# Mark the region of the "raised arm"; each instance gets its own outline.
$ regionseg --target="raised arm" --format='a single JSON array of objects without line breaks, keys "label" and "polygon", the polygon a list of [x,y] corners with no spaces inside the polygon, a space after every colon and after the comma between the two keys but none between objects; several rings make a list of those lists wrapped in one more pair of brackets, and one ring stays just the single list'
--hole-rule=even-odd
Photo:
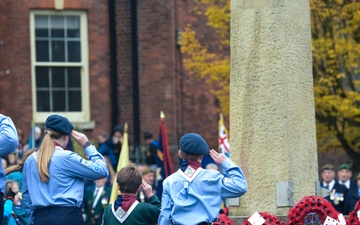
[{"label": "raised arm", "polygon": [[18,137],[15,125],[14,124],[10,117],[8,117],[2,114],[0,114],[0,157],[6,157],[9,153],[13,152],[17,149],[18,145]]}]

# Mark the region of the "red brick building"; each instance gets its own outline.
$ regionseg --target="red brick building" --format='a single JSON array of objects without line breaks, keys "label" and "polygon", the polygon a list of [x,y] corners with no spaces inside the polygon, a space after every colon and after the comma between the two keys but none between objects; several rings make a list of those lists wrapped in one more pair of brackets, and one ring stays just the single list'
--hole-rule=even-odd
[{"label": "red brick building", "polygon": [[54,113],[59,113],[69,118],[79,129],[85,131],[94,141],[97,133],[104,131],[110,132],[113,126],[127,122],[130,143],[138,143],[142,141],[142,132],[151,131],[157,140],[159,129],[159,119],[160,111],[165,112],[169,144],[177,148],[180,137],[186,132],[197,132],[206,138],[211,148],[217,148],[217,138],[218,108],[216,98],[209,92],[211,88],[205,82],[187,74],[182,63],[182,56],[177,41],[177,30],[182,29],[189,23],[201,27],[203,19],[190,12],[194,1],[178,0],[23,0],[17,1],[7,0],[0,0],[0,112],[12,117],[17,127],[22,129],[28,138],[31,122],[42,126],[47,116]]}]

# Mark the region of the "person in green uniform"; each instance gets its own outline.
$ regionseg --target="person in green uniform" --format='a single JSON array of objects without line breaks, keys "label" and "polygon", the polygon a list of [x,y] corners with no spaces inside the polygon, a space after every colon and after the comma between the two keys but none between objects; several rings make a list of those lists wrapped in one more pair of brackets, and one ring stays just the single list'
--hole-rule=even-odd
[{"label": "person in green uniform", "polygon": [[[160,213],[161,204],[157,196],[153,194],[151,185],[147,184],[142,178],[142,175],[138,169],[134,166],[126,166],[120,170],[117,176],[118,187],[121,193],[117,198],[114,203],[106,207],[104,212],[103,217],[102,225],[152,225],[156,224]],[[137,194],[141,188],[145,195],[146,199],[146,203],[140,203],[137,199]]]},{"label": "person in green uniform", "polygon": [[102,217],[104,210],[108,205],[111,193],[111,188],[107,185],[107,177],[97,180],[95,180],[95,185],[85,190],[84,201],[84,212],[86,216],[85,223],[87,225],[100,225],[102,222]]}]

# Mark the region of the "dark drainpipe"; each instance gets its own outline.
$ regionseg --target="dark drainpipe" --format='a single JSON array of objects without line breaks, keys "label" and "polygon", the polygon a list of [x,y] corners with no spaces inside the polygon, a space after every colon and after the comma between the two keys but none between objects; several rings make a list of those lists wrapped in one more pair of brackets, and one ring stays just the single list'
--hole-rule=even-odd
[{"label": "dark drainpipe", "polygon": [[116,9],[115,0],[109,0],[109,27],[110,35],[109,33],[110,39],[110,78],[111,84],[110,82],[111,88],[111,118],[112,128],[116,125],[118,124],[118,105],[118,93],[117,86],[118,82],[117,73],[117,48],[116,27]]},{"label": "dark drainpipe", "polygon": [[137,0],[129,0],[130,1],[131,19],[131,43],[132,55],[131,59],[132,63],[132,78],[133,100],[133,113],[134,135],[134,144],[133,142],[135,149],[140,143],[140,126],[139,103],[139,94],[138,71],[138,51],[137,46],[138,48],[137,41]]}]

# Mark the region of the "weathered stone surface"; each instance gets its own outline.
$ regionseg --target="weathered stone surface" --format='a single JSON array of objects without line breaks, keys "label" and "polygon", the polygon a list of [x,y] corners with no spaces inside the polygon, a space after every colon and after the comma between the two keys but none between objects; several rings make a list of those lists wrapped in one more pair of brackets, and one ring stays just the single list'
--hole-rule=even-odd
[{"label": "weathered stone surface", "polygon": [[305,196],[315,194],[315,182],[318,178],[313,87],[309,1],[305,0],[237,0],[232,2],[231,41],[231,70],[230,103],[231,155],[232,159],[241,165],[247,177],[249,189],[248,193],[242,197],[240,208],[232,207],[230,215],[251,215],[255,212],[269,212],[275,215],[286,215],[290,207],[277,207],[276,196],[276,182],[288,181],[294,184],[294,203]]}]

